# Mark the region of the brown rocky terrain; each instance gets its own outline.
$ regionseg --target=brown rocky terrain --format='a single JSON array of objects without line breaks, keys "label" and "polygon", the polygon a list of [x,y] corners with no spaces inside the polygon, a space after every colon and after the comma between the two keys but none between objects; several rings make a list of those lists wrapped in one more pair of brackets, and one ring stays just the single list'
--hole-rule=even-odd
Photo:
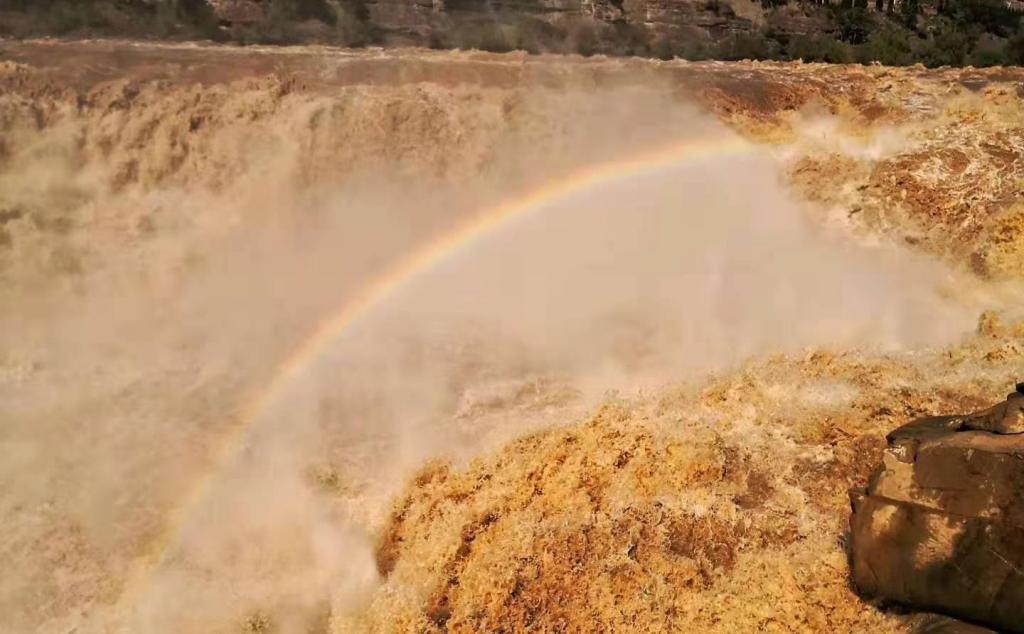
[{"label": "brown rocky terrain", "polygon": [[881,63],[900,67],[920,63],[929,67],[1018,65],[1024,62],[1024,34],[1019,23],[1024,4],[1016,0],[879,0],[875,2],[755,2],[751,0],[267,0],[6,0],[0,3],[0,37],[25,38],[52,37],[63,39],[124,38],[174,42],[194,41],[254,45],[324,44],[349,47],[386,46],[417,46],[435,49],[621,56],[698,60],[797,60],[836,63]]},{"label": "brown rocky terrain", "polygon": [[[699,63],[399,50],[276,49],[104,42],[4,42],[0,43],[0,376],[1,562],[10,573],[0,581],[0,628],[15,631],[457,631],[547,629],[561,631],[908,631],[923,619],[865,604],[851,590],[846,562],[847,488],[864,485],[892,429],[913,416],[975,410],[1002,398],[1021,372],[1024,330],[1015,300],[1024,270],[1020,69],[925,70],[770,63]],[[308,406],[323,437],[272,438],[299,446],[295,464],[259,470],[254,497],[212,511],[190,501],[213,472],[226,471],[217,447],[238,436],[240,413],[327,312],[416,244],[471,218],[488,201],[521,195],[585,166],[642,152],[701,127],[721,124],[774,157],[765,180],[783,182],[817,235],[941,259],[944,295],[969,307],[978,328],[937,345],[884,348],[826,343],[753,355],[736,364],[660,375],[655,383],[592,395],[570,372],[538,372],[500,347],[456,346],[453,374],[427,391],[444,401],[421,429],[455,430],[391,471],[382,458],[404,450],[365,409],[358,429],[331,426],[356,406],[340,397]],[[303,541],[310,507],[312,528],[355,526],[338,547]],[[725,166],[716,173],[737,187],[752,186],[759,175]],[[329,223],[333,200],[374,212]],[[645,359],[651,345],[640,327],[624,356]],[[429,369],[433,349],[420,346],[401,358]],[[450,438],[473,438],[464,453],[442,451]],[[273,519],[273,540],[259,531]]]},{"label": "brown rocky terrain", "polygon": [[[664,0],[615,1],[538,0],[482,3],[454,0],[250,0],[130,0],[119,2],[99,0],[69,5],[47,0],[39,9],[16,1],[0,6],[0,30],[17,34],[60,35],[75,29],[123,36],[178,37],[186,35],[256,41],[327,42],[362,45],[370,43],[510,50],[634,53],[673,43],[707,44],[737,33],[748,33],[766,20],[761,5],[745,0],[716,2]],[[808,18],[799,12],[779,12],[775,19],[777,29],[796,32],[821,29],[821,19]]]}]

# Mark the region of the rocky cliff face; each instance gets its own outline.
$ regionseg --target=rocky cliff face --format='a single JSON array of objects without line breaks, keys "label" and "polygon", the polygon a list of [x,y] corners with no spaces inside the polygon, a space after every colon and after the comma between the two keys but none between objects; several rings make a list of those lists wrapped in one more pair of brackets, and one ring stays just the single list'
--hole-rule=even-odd
[{"label": "rocky cliff face", "polygon": [[[337,16],[339,22],[357,21],[388,41],[449,47],[534,48],[549,50],[564,42],[583,52],[611,52],[611,48],[666,39],[698,42],[717,39],[732,33],[750,31],[761,18],[760,7],[746,0],[735,0],[735,6],[727,0],[321,0],[328,16]],[[270,21],[278,3],[273,0],[207,0],[222,27],[247,27]]]}]

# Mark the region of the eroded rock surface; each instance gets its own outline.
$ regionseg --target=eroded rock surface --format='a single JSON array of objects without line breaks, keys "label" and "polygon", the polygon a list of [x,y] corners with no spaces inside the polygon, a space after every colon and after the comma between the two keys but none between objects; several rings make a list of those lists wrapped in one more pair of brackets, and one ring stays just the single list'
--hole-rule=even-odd
[{"label": "eroded rock surface", "polygon": [[865,490],[852,492],[854,512],[851,522],[852,572],[855,583],[864,595],[917,608],[938,611],[1009,631],[1024,632],[1024,435],[1012,432],[1019,412],[1022,392],[1015,392],[1003,403],[975,415],[931,417],[912,422],[890,433],[882,464]]}]

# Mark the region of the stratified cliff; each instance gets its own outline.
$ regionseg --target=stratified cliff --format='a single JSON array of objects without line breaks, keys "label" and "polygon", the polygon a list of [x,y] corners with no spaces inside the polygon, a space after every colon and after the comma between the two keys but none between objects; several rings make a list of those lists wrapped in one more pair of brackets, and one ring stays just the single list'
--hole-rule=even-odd
[{"label": "stratified cliff", "polygon": [[730,60],[759,59],[871,63],[902,66],[921,63],[929,67],[969,65],[983,67],[1024,63],[1024,30],[1020,29],[1021,2],[1001,0],[852,0],[839,2],[732,0],[5,0],[0,3],[0,36],[19,38],[43,36],[69,38],[109,37],[169,40],[209,40],[242,44],[326,44],[349,47],[378,46],[420,46],[443,49],[593,54],[639,57]]},{"label": "stratified cliff", "polygon": [[81,3],[63,3],[58,0],[46,0],[42,3],[8,2],[6,8],[0,3],[0,34],[27,35],[63,35],[68,33],[167,38],[207,38],[254,43],[319,42],[347,45],[381,44],[461,48],[648,55],[653,54],[672,55],[688,47],[691,51],[735,33],[749,33],[764,20],[762,8],[751,0],[132,0],[117,2],[98,0]]}]

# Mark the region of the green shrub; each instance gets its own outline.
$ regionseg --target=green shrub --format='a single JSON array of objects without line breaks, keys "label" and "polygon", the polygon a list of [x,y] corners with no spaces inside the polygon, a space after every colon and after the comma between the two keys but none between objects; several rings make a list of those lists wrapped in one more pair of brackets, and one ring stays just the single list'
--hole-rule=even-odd
[{"label": "green shrub", "polygon": [[974,46],[977,36],[961,24],[942,16],[936,16],[927,26],[928,36],[916,43],[915,54],[918,61],[929,67],[950,66],[960,66],[964,65]]},{"label": "green shrub", "polygon": [[376,34],[367,21],[359,18],[357,13],[344,7],[339,7],[336,11],[334,23],[335,44],[342,46],[357,48],[363,47],[373,43],[377,40]]},{"label": "green shrub", "polygon": [[1006,63],[1016,65],[1024,65],[1024,27],[1014,35],[1008,39],[1005,49]]},{"label": "green shrub", "polygon": [[791,39],[787,45],[786,50],[787,56],[791,59],[801,59],[806,62],[851,63],[854,59],[853,51],[849,45],[825,35],[801,35]]},{"label": "green shrub", "polygon": [[989,33],[1002,37],[1009,37],[1015,34],[1020,23],[1021,15],[1018,11],[1010,8],[1000,0],[945,0],[938,4],[940,14],[957,24],[962,25],[966,28],[971,27],[977,28],[981,32]]},{"label": "green shrub", "polygon": [[918,18],[920,11],[920,5],[919,0],[901,0],[899,7],[899,16],[900,20],[905,27],[909,29],[916,29]]},{"label": "green shrub", "polygon": [[714,48],[713,58],[732,61],[747,59],[758,60],[777,59],[781,57],[781,51],[777,42],[769,37],[762,31],[754,31],[747,33],[733,33]]},{"label": "green shrub", "polygon": [[703,40],[690,40],[685,42],[679,47],[675,55],[681,58],[692,61],[700,61],[714,59],[716,58],[716,50],[714,46],[711,42]]},{"label": "green shrub", "polygon": [[56,2],[43,3],[50,6],[42,8],[39,16],[41,31],[58,35],[64,35],[83,29],[100,29],[108,25],[105,19],[91,2],[76,2],[72,0],[61,0]]},{"label": "green shrub", "polygon": [[850,44],[858,45],[866,42],[873,26],[871,18],[864,4],[854,4],[833,10],[832,17],[836,25],[839,39]]},{"label": "green shrub", "polygon": [[331,26],[336,25],[337,19],[337,15],[334,6],[325,0],[294,0],[294,6],[293,10],[295,18],[299,20],[304,20],[315,19]]},{"label": "green shrub", "polygon": [[971,65],[977,67],[984,67],[1004,65],[1008,63],[1008,43],[1006,39],[988,35],[981,38],[977,41],[973,50],[970,54],[967,62]]},{"label": "green shrub", "polygon": [[883,22],[878,28],[869,35],[867,42],[856,49],[856,57],[861,63],[876,62],[892,66],[901,66],[914,64],[917,60],[913,46],[914,41],[918,39],[916,35],[893,24]]}]

